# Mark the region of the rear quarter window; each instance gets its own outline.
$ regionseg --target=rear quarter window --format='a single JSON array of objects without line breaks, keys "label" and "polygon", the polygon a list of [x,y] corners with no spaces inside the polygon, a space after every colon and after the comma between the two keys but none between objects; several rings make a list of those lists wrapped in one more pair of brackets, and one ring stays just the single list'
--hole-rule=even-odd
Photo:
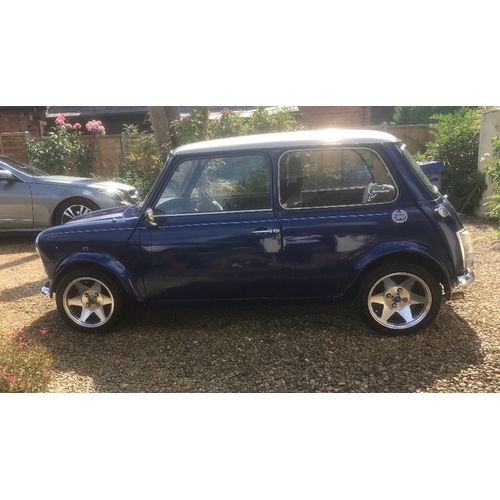
[{"label": "rear quarter window", "polygon": [[401,145],[402,151],[410,166],[417,176],[422,182],[422,183],[432,196],[436,196],[439,192],[438,188],[431,182],[415,159],[413,157],[406,147],[407,146]]},{"label": "rear quarter window", "polygon": [[286,152],[281,158],[279,164],[279,189],[281,206],[287,209],[344,206],[378,203],[385,203],[394,201],[397,196],[397,187],[389,171],[379,155],[370,149],[358,148],[337,148],[333,149]]}]

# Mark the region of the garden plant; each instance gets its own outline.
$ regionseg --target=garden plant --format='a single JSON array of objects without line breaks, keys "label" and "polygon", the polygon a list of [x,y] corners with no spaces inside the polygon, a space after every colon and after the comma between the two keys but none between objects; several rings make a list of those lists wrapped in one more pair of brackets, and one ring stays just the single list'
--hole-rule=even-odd
[{"label": "garden plant", "polygon": [[448,195],[455,208],[461,212],[470,213],[479,205],[486,187],[485,175],[477,169],[477,161],[479,148],[480,112],[474,108],[463,107],[453,113],[441,114],[434,115],[430,130],[434,137],[434,141],[427,143],[427,150],[424,156],[426,160],[444,161],[446,165],[442,178],[442,192]]},{"label": "garden plant", "polygon": [[[484,169],[492,183],[495,183],[493,194],[487,197],[485,204],[488,210],[488,215],[499,220],[500,221],[500,136],[495,136],[492,140],[492,145],[493,153],[492,157],[487,153],[481,158],[481,162],[485,163]],[[499,232],[500,234],[500,227]]]},{"label": "garden plant", "polygon": [[90,134],[90,139],[87,144],[81,141],[82,131],[82,125],[78,123],[71,124],[66,119],[65,115],[61,113],[55,122],[56,126],[51,128],[47,136],[40,140],[29,139],[25,144],[27,155],[31,164],[51,174],[62,175],[74,172],[82,176],[89,177],[92,173],[92,164],[95,158],[96,144],[96,137],[106,133],[101,121],[95,120],[88,121],[85,127]]},{"label": "garden plant", "polygon": [[53,376],[53,360],[48,350],[37,341],[37,336],[46,334],[47,330],[43,329],[30,333],[22,330],[9,334],[0,335],[0,393],[29,393],[45,391]]}]

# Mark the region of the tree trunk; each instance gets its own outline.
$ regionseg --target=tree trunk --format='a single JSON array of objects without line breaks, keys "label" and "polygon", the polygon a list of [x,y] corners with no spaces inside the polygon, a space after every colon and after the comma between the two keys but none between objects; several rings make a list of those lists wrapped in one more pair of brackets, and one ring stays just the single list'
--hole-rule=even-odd
[{"label": "tree trunk", "polygon": [[168,123],[171,124],[172,122],[180,119],[179,108],[178,106],[167,106],[163,107]]},{"label": "tree trunk", "polygon": [[148,106],[149,113],[155,138],[158,148],[160,148],[163,144],[168,143],[170,139],[172,149],[178,146],[175,143],[175,138],[169,132],[170,126],[172,122],[180,118],[178,106],[166,107],[168,106]]}]

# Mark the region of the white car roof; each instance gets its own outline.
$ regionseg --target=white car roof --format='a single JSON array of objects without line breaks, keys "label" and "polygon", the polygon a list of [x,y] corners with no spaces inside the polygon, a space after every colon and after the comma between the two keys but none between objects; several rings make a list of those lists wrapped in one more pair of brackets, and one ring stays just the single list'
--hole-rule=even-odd
[{"label": "white car roof", "polygon": [[362,144],[385,143],[389,142],[394,143],[401,141],[394,136],[384,132],[369,130],[345,129],[326,129],[322,130],[287,132],[244,136],[212,140],[194,143],[178,147],[173,151],[174,155],[211,153],[218,151],[234,151],[258,148],[281,148],[317,146],[348,145]]}]

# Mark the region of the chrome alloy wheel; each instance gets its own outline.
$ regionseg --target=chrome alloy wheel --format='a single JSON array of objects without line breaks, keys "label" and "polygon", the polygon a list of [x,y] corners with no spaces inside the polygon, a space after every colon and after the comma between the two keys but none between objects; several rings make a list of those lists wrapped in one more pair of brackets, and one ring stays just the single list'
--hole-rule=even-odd
[{"label": "chrome alloy wheel", "polygon": [[64,224],[75,218],[79,216],[87,213],[93,211],[92,209],[85,205],[80,204],[76,204],[70,206],[65,209],[62,215],[60,223]]},{"label": "chrome alloy wheel", "polygon": [[96,328],[107,323],[113,315],[115,307],[115,299],[110,289],[101,281],[95,278],[89,277],[80,277],[70,282],[63,291],[62,299],[62,303],[64,310],[71,321],[80,326]]},{"label": "chrome alloy wheel", "polygon": [[413,274],[404,272],[397,272],[384,276],[376,281],[369,291],[368,296],[368,310],[374,320],[385,328],[397,330],[405,330],[418,324],[425,318],[431,309],[433,300],[430,288],[423,279]]}]

